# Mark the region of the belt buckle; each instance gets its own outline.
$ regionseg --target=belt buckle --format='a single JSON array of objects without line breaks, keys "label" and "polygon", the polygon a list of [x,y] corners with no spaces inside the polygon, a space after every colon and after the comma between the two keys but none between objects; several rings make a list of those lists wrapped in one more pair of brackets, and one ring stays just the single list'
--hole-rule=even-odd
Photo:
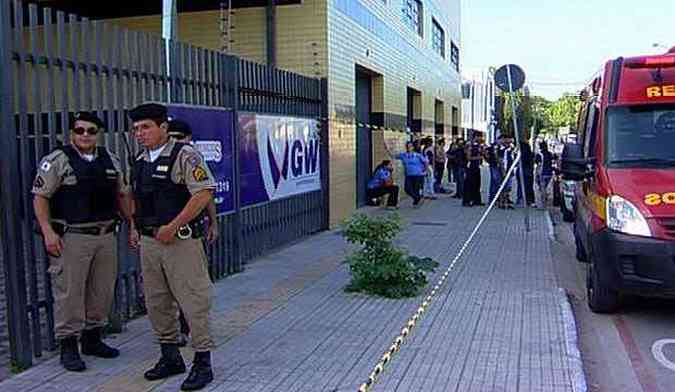
[{"label": "belt buckle", "polygon": [[186,240],[191,238],[193,233],[191,228],[189,224],[184,226],[180,227],[177,232],[177,237],[182,240]]}]

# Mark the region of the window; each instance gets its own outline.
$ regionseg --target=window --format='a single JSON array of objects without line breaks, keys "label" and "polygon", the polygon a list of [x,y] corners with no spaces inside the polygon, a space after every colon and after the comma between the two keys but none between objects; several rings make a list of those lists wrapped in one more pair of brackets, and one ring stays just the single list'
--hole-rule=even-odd
[{"label": "window", "polygon": [[420,0],[403,0],[403,20],[406,25],[415,31],[421,36],[423,35],[423,26],[422,22],[423,14],[422,4]]},{"label": "window", "polygon": [[594,100],[589,103],[587,115],[587,119],[584,137],[584,158],[590,158],[595,157],[595,146],[597,130],[598,116],[598,111]]},{"label": "window", "polygon": [[670,104],[654,105],[612,107],[607,110],[605,132],[606,142],[606,160],[611,167],[632,168],[667,168],[672,169],[675,161],[675,151],[672,147],[672,141],[675,136],[675,105]]},{"label": "window", "polygon": [[445,58],[445,35],[443,29],[438,22],[434,18],[433,22],[432,35],[432,49],[442,57]]},{"label": "window", "polygon": [[460,64],[460,56],[459,49],[454,42],[451,42],[451,61],[456,71],[459,72]]}]

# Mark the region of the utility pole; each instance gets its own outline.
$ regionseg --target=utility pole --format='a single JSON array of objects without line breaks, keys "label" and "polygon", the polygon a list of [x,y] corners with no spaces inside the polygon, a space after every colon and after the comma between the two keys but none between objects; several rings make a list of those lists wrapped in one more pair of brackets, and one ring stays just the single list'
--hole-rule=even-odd
[{"label": "utility pole", "polygon": [[[171,80],[174,72],[173,67],[175,63],[175,52],[172,48],[177,38],[177,0],[163,0],[162,19],[162,35],[165,44],[166,62],[166,67],[168,80]],[[175,83],[169,82],[167,98],[168,102],[176,101],[176,88]]]}]

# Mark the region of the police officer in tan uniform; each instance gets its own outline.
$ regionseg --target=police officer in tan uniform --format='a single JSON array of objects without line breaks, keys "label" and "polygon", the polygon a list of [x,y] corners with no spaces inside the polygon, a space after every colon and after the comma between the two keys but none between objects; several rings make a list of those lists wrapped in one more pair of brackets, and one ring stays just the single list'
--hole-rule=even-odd
[{"label": "police officer in tan uniform", "polygon": [[145,379],[156,380],[185,372],[186,368],[178,346],[178,305],[182,309],[190,326],[195,354],[190,373],[181,386],[181,390],[195,390],[202,389],[213,380],[210,351],[213,345],[209,327],[209,316],[212,288],[207,269],[206,257],[200,239],[204,235],[200,220],[204,210],[212,199],[215,188],[215,181],[201,155],[190,144],[178,143],[168,137],[167,107],[157,104],[143,104],[129,112],[136,138],[144,148],[134,162],[135,219],[138,229],[132,231],[129,239],[132,246],[137,246],[139,237],[147,307],[150,320],[161,345],[161,357],[154,367],[145,373]]},{"label": "police officer in tan uniform", "polygon": [[33,187],[35,214],[44,238],[44,244],[50,257],[48,272],[51,276],[55,305],[55,334],[60,343],[62,365],[69,371],[82,371],[87,368],[81,358],[77,340],[80,336],[83,354],[106,358],[115,358],[120,352],[101,341],[102,330],[111,307],[117,274],[117,244],[115,237],[120,212],[130,218],[130,192],[120,168],[119,158],[104,147],[96,147],[97,134],[103,127],[101,120],[91,113],[81,112],[76,114],[71,129],[70,138],[71,144],[58,148],[43,158],[39,165]]},{"label": "police officer in tan uniform", "polygon": [[[168,127],[168,131],[169,137],[180,143],[185,143],[192,144],[192,130],[190,126],[187,122],[177,119],[170,119]],[[219,235],[219,232],[217,222],[217,212],[214,200],[212,199],[207,206],[206,210],[208,218],[208,222],[206,238],[209,244],[216,241]],[[179,346],[184,346],[187,344],[188,336],[190,333],[190,329],[182,309],[179,313],[180,330],[181,334],[179,337]]]}]

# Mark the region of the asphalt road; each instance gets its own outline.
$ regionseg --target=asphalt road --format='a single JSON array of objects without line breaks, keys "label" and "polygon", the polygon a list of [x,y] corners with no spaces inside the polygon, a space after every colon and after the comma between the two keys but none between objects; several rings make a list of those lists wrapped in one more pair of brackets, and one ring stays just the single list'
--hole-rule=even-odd
[{"label": "asphalt road", "polygon": [[551,247],[558,274],[559,284],[566,289],[570,297],[575,314],[585,372],[587,376],[589,391],[664,392],[675,391],[675,301],[635,298],[630,298],[622,309],[615,315],[601,315],[592,313],[586,304],[585,273],[586,265],[576,261],[574,243],[571,224],[562,222],[561,216],[557,211],[551,210],[554,224],[554,239]]}]

